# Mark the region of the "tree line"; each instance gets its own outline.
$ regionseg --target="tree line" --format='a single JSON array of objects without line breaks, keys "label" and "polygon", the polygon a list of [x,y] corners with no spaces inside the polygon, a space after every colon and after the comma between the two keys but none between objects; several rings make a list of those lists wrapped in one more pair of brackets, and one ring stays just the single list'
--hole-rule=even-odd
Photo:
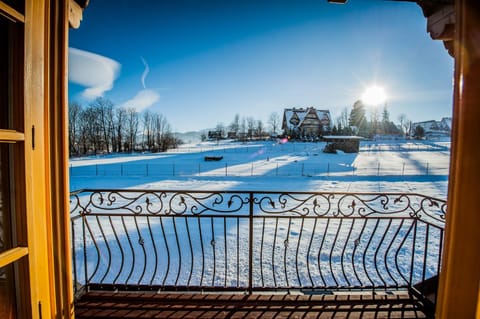
[{"label": "tree line", "polygon": [[262,139],[271,136],[276,136],[283,133],[281,131],[281,116],[276,112],[272,112],[269,116],[266,126],[262,120],[255,119],[253,116],[241,116],[237,113],[230,124],[226,125],[223,123],[217,123],[214,131],[204,132],[201,137],[203,141],[209,138],[230,138],[242,140]]},{"label": "tree line", "polygon": [[[412,121],[408,119],[405,114],[401,114],[398,118],[398,124],[394,123],[390,118],[390,114],[386,105],[382,109],[374,108],[367,115],[367,108],[361,100],[355,102],[350,110],[346,106],[342,111],[340,115],[331,124],[331,131],[327,134],[336,135],[355,135],[368,138],[372,138],[376,135],[411,136],[418,138],[422,136],[421,132],[417,132],[421,127],[412,128]],[[258,120],[251,116],[241,117],[237,113],[229,126],[219,122],[213,131],[204,132],[202,135],[202,140],[209,138],[232,138],[242,140],[247,140],[264,138],[270,136],[279,136],[287,133],[281,130],[282,126],[281,116],[276,112],[272,112],[269,117],[266,126],[262,120]]]},{"label": "tree line", "polygon": [[145,111],[140,113],[133,107],[128,108],[115,106],[112,101],[100,97],[85,107],[76,102],[70,102],[69,107],[69,150],[70,156],[102,153],[142,151],[161,152],[178,146],[181,142],[175,137],[167,120],[162,114]]},{"label": "tree line", "polygon": [[386,106],[386,104],[382,110],[375,108],[371,110],[370,119],[368,119],[365,106],[361,100],[359,100],[354,103],[350,113],[346,107],[337,119],[332,128],[332,135],[356,135],[368,138],[372,138],[376,135],[398,135],[407,136],[412,134],[412,121],[408,120],[405,114],[401,114],[398,119],[399,121],[399,126],[390,120],[390,114]]}]

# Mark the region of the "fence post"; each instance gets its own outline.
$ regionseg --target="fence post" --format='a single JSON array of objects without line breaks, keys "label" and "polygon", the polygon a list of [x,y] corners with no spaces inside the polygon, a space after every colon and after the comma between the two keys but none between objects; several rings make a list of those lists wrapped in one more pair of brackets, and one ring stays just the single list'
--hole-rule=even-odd
[{"label": "fence post", "polygon": [[402,176],[404,176],[405,164],[405,162],[403,162],[402,172]]},{"label": "fence post", "polygon": [[355,168],[353,164],[352,166],[352,176],[356,175],[355,174]]},{"label": "fence post", "polygon": [[380,162],[378,162],[377,169],[377,176],[379,176],[380,166]]},{"label": "fence post", "polygon": [[426,165],[426,174],[428,177],[429,173],[429,163],[427,160]]},{"label": "fence post", "polygon": [[229,164],[225,163],[225,176],[228,176],[228,165]]},{"label": "fence post", "polygon": [[277,161],[276,168],[276,176],[278,176],[278,169],[279,165]]}]

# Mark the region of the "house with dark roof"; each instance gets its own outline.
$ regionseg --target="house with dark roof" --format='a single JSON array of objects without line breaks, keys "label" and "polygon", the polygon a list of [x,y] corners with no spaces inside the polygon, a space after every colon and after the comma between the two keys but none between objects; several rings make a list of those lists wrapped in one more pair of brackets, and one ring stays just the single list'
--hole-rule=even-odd
[{"label": "house with dark roof", "polygon": [[317,138],[330,133],[331,131],[331,118],[329,110],[318,110],[312,106],[307,108],[288,108],[284,110],[282,125],[282,129],[285,135],[295,138]]},{"label": "house with dark roof", "polygon": [[414,135],[417,127],[422,127],[424,134],[426,138],[447,137],[451,135],[451,128],[452,118],[448,117],[444,117],[439,121],[433,120],[418,122],[412,124],[411,135]]}]

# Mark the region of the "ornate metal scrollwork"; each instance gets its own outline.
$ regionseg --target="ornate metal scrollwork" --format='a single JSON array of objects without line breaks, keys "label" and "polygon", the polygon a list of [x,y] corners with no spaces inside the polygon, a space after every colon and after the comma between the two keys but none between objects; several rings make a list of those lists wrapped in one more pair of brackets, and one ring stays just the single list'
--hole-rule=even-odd
[{"label": "ornate metal scrollwork", "polygon": [[72,246],[74,250],[75,280],[83,284],[104,287],[111,285],[115,290],[120,286],[142,285],[162,289],[168,286],[199,289],[222,282],[224,288],[246,289],[278,287],[317,288],[339,287],[348,289],[355,288],[382,287],[406,288],[439,272],[441,262],[444,223],[446,211],[446,201],[419,194],[387,193],[278,192],[127,190],[85,190],[71,194]]},{"label": "ornate metal scrollwork", "polygon": [[[323,217],[344,217],[357,218],[391,216],[410,217],[442,224],[444,223],[446,211],[446,201],[418,194],[392,193],[304,193],[296,192],[292,193],[276,192],[220,192],[145,190],[89,190],[71,194],[71,215],[109,214],[113,212],[117,214],[150,215],[191,215],[214,214],[242,214],[300,216]],[[253,212],[249,211],[250,198],[252,198]]]}]

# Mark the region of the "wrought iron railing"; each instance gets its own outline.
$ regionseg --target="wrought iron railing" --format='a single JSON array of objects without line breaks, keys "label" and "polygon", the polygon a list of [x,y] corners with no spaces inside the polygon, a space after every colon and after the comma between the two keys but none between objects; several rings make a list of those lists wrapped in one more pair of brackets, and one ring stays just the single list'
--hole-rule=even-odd
[{"label": "wrought iron railing", "polygon": [[248,291],[286,289],[318,290],[357,289],[381,290],[408,289],[435,276],[440,269],[444,231],[446,201],[418,194],[382,193],[335,193],[281,192],[118,190],[82,190],[71,194],[71,215],[72,241],[75,288],[118,290],[239,290]]}]

